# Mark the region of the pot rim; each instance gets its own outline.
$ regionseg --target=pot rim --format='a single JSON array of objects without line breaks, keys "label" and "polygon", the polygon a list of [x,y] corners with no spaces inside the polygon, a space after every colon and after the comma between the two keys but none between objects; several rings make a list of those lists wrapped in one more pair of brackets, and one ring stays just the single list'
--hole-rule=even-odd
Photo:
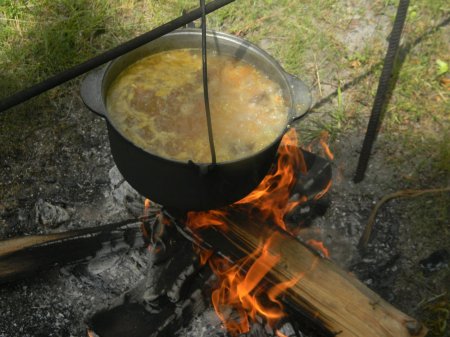
[{"label": "pot rim", "polygon": [[[106,93],[109,88],[105,88],[105,79],[108,73],[124,56],[119,57],[107,64],[103,72],[101,80],[101,98],[104,105],[106,114],[104,116],[108,123],[127,141],[134,146],[147,153],[158,158],[166,161],[183,165],[195,165],[201,167],[208,167],[216,165],[230,165],[242,162],[260,154],[266,151],[276,143],[279,143],[284,135],[290,128],[290,124],[294,116],[295,107],[294,106],[293,91],[288,78],[288,74],[274,57],[256,45],[242,38],[229,34],[212,30],[206,30],[207,37],[220,40],[227,40],[251,50],[267,61],[270,65],[276,69],[285,83],[285,88],[288,92],[289,102],[286,113],[285,126],[271,142],[261,149],[249,155],[232,160],[218,161],[214,164],[211,162],[195,162],[191,160],[181,160],[165,157],[143,148],[133,142],[127,137],[122,132],[109,117],[109,113],[106,107]],[[197,35],[201,37],[202,31],[198,28],[181,28],[165,35],[141,47],[144,47],[167,37],[189,35]],[[125,55],[131,54],[135,51],[132,51]],[[258,69],[264,72],[264,69]],[[150,52],[147,56],[152,54]]]}]

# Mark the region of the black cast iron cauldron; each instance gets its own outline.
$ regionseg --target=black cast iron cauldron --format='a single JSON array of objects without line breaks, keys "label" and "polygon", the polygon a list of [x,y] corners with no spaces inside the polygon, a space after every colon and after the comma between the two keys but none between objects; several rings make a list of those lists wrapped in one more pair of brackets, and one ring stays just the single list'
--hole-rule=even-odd
[{"label": "black cast iron cauldron", "polygon": [[297,78],[285,72],[277,62],[264,51],[247,41],[231,35],[211,31],[207,32],[207,51],[215,50],[219,53],[230,55],[252,64],[263,71],[268,77],[280,84],[285,99],[289,107],[289,114],[286,120],[286,127],[272,143],[262,150],[248,157],[229,162],[219,162],[215,164],[186,162],[166,159],[142,149],[123,136],[109,119],[105,103],[107,90],[116,77],[129,65],[150,54],[172,49],[187,48],[201,48],[201,29],[181,29],[149,43],[113,61],[106,66],[90,73],[84,80],[81,87],[81,97],[88,108],[106,119],[108,130],[111,150],[115,163],[125,179],[140,193],[151,200],[172,209],[183,211],[213,209],[230,204],[242,198],[254,189],[268,172],[274,160],[278,146],[291,121],[308,110],[311,104],[311,98],[308,88]]}]

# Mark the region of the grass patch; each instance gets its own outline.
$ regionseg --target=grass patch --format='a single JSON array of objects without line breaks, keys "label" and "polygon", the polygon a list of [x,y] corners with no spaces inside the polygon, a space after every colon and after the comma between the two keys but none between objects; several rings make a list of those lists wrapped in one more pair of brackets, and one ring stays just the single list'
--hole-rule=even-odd
[{"label": "grass patch", "polygon": [[447,145],[450,144],[450,133],[443,131],[432,134],[426,131],[419,133],[397,135],[396,142],[399,144],[396,146],[397,150],[393,151],[389,159],[398,166],[407,168],[408,172],[406,178],[412,186],[418,186],[422,185],[425,187],[431,183],[434,187],[445,187],[449,183],[448,178],[450,175],[450,147]]},{"label": "grass patch", "polygon": [[18,1],[8,0],[0,4],[0,61],[3,71],[2,75],[1,88],[4,95],[44,79],[49,76],[86,60],[91,57],[143,32],[159,25],[181,13],[181,7],[169,2],[145,2],[125,0],[63,0],[59,1],[45,0]]},{"label": "grass patch", "polygon": [[3,93],[8,93],[35,82],[42,80],[48,76],[78,63],[96,52],[97,47],[96,38],[107,30],[108,7],[101,1],[80,1],[74,2],[66,0],[63,1],[13,1],[0,7],[1,12],[6,21],[2,22],[2,63],[6,71],[1,75],[15,80],[1,81]]},{"label": "grass patch", "polygon": [[429,331],[428,337],[449,337],[450,317],[450,299],[448,294],[426,305],[423,309],[423,317],[425,325],[428,327]]},{"label": "grass patch", "polygon": [[398,79],[393,98],[389,107],[389,112],[386,116],[386,127],[389,129],[415,128],[414,129],[420,128],[424,125],[448,123],[449,94],[448,90],[441,81],[445,74],[439,75],[436,63],[437,60],[443,59],[447,60],[444,49],[447,48],[446,36],[444,31],[439,31],[434,34],[424,41],[418,49],[414,48],[406,58]]}]

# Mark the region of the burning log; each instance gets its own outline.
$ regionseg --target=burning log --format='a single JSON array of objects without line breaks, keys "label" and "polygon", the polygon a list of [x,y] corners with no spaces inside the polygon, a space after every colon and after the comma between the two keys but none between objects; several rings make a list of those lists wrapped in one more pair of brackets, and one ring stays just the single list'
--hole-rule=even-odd
[{"label": "burning log", "polygon": [[0,241],[0,284],[20,279],[31,275],[42,270],[47,269],[56,264],[62,264],[85,259],[98,253],[108,244],[114,246],[120,243],[126,244],[132,246],[139,242],[143,242],[140,230],[140,221],[133,219],[117,223],[71,231],[41,235],[35,235],[16,238]]},{"label": "burning log", "polygon": [[[243,199],[223,209],[206,212],[189,212],[187,218],[187,227],[179,226],[180,231],[189,232],[189,236],[211,256],[211,251],[217,254],[210,258],[210,265],[220,280],[220,287],[211,295],[217,314],[233,335],[249,332],[249,318],[255,320],[256,316],[263,316],[271,326],[283,316],[282,305],[277,298],[284,294],[284,302],[314,323],[324,328],[330,335],[344,337],[424,337],[428,330],[414,319],[401,312],[382,299],[353,276],[342,270],[323,254],[317,252],[318,243],[305,244],[289,233],[284,218],[296,207],[309,200],[312,196],[302,193],[293,201],[289,194],[298,187],[297,171],[306,174],[309,168],[301,151],[297,150],[295,133],[287,133],[279,149],[277,164],[272,173],[268,174],[256,189]],[[238,319],[230,318],[225,312],[232,307],[237,313]],[[322,197],[331,185],[330,180],[324,190],[316,194],[313,199]],[[331,152],[323,141],[323,145],[331,159]],[[264,285],[265,280],[271,285]]]},{"label": "burning log", "polygon": [[[229,211],[226,217],[221,219],[225,221],[226,230],[221,230],[218,226],[208,227],[191,234],[202,248],[207,249],[214,247],[215,251],[233,261],[237,261],[243,257],[250,255],[258,249],[262,242],[271,241],[269,249],[271,256],[278,256],[279,260],[265,276],[273,285],[292,280],[296,280],[295,284],[285,292],[283,301],[290,306],[292,310],[298,311],[312,322],[318,323],[333,335],[338,335],[342,337],[422,337],[426,335],[427,329],[420,323],[392,306],[377,295],[352,275],[341,269],[329,259],[319,253],[313,248],[294,237],[279,227],[264,223],[254,218],[242,217],[245,212],[237,211]],[[190,231],[184,227],[183,231]]]}]

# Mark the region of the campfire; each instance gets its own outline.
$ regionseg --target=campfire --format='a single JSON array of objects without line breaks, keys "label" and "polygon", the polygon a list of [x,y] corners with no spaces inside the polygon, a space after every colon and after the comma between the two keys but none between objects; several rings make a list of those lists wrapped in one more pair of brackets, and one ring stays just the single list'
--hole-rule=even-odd
[{"label": "campfire", "polygon": [[[197,262],[187,267],[176,266],[179,275],[165,293],[173,303],[180,301],[184,289],[191,288],[190,283],[198,281],[197,275],[206,269],[212,271],[213,276],[203,276],[204,284],[200,286],[209,290],[202,295],[209,295],[215,313],[231,336],[237,336],[251,333],[258,326],[265,331],[261,336],[293,336],[306,330],[314,336],[330,336],[340,332],[344,336],[424,336],[424,330],[419,323],[398,311],[362,285],[356,279],[341,271],[329,259],[329,252],[320,241],[311,239],[306,242],[299,241],[295,236],[304,223],[289,224],[284,220],[304,204],[312,201],[316,202],[325,195],[331,185],[330,176],[319,184],[321,188],[307,192],[297,192],[299,178],[307,176],[311,167],[311,159],[308,166],[307,153],[298,148],[295,131],[291,130],[283,139],[279,149],[276,164],[255,190],[247,196],[231,205],[215,210],[177,214],[163,209],[159,211],[155,221],[150,224],[144,222],[143,230],[149,243],[149,250],[157,256],[166,255],[168,250],[175,255],[166,265],[172,268],[181,257],[173,249],[179,244],[167,244],[167,238],[175,238],[177,232],[192,242]],[[90,322],[93,330],[100,332],[98,336],[116,336],[105,332],[102,321],[116,317],[112,309],[95,315]],[[333,153],[327,148],[325,140],[320,140],[324,153],[331,157]],[[166,335],[174,331],[162,324],[159,334]],[[148,216],[151,202],[146,199],[144,216]],[[318,172],[327,172],[324,165]],[[298,327],[298,321],[302,321],[305,325]],[[157,282],[168,281],[162,278]]]},{"label": "campfire", "polygon": [[[50,265],[56,257],[64,256],[64,262],[90,255],[96,256],[87,267],[97,273],[105,268],[101,262],[105,251],[114,251],[124,246],[139,247],[145,243],[147,252],[138,259],[149,264],[136,286],[129,288],[115,301],[105,303],[102,308],[94,308],[87,319],[89,337],[142,336],[171,336],[179,333],[180,329],[212,306],[216,317],[207,320],[220,319],[222,328],[233,336],[246,335],[268,336],[289,337],[301,334],[316,337],[327,337],[339,333],[343,336],[406,336],[424,336],[425,330],[419,323],[391,306],[353,277],[336,266],[329,258],[329,254],[323,243],[312,238],[304,242],[296,237],[312,215],[314,203],[320,203],[331,185],[331,167],[328,161],[298,147],[295,133],[293,129],[284,136],[273,168],[256,189],[247,196],[231,205],[210,211],[181,213],[160,207],[146,199],[140,221],[126,221],[92,229],[58,234],[25,240],[15,239],[1,251],[3,265],[8,265],[7,273],[2,273],[5,281],[28,275],[35,270]],[[324,145],[323,153],[332,155],[326,145],[326,139],[317,143]]]},{"label": "campfire", "polygon": [[[271,286],[263,283],[264,278],[268,273],[280,260],[280,255],[272,253],[272,247],[278,244],[275,234],[265,242],[261,242],[255,251],[233,264],[226,258],[214,255],[212,251],[207,250],[199,252],[203,263],[208,261],[211,268],[218,278],[218,288],[213,291],[212,300],[216,312],[229,332],[234,336],[250,332],[250,321],[255,321],[257,315],[267,321],[272,328],[285,315],[283,305],[277,298],[287,289],[291,287],[299,281],[302,275],[298,275],[291,279]],[[307,167],[301,151],[298,147],[295,130],[291,129],[284,137],[279,148],[277,162],[273,170],[267,175],[256,189],[243,199],[224,209],[201,212],[190,212],[187,217],[187,224],[194,233],[210,226],[216,226],[219,231],[227,232],[227,218],[233,210],[255,218],[262,223],[271,223],[283,229],[288,230],[284,219],[287,214],[300,204],[308,200],[306,196],[297,196],[294,200],[290,199],[291,191],[297,182],[297,171],[306,175]],[[308,243],[317,248],[325,249],[321,242],[312,240]],[[331,180],[325,190],[317,194],[316,198],[323,196],[331,185]],[[239,316],[234,319],[230,309]],[[324,147],[330,153],[324,141]]]}]

